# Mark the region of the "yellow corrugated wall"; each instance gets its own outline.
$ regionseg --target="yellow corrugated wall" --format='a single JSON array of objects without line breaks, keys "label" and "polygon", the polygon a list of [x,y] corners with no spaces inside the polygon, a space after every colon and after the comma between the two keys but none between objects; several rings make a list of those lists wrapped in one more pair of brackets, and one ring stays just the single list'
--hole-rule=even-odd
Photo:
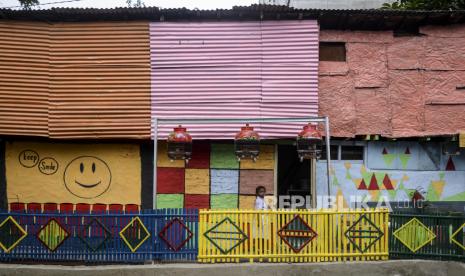
[{"label": "yellow corrugated wall", "polygon": [[150,138],[150,51],[148,22],[53,23],[55,24],[13,22],[0,22],[0,112],[0,134],[12,135],[47,136],[54,138]]}]

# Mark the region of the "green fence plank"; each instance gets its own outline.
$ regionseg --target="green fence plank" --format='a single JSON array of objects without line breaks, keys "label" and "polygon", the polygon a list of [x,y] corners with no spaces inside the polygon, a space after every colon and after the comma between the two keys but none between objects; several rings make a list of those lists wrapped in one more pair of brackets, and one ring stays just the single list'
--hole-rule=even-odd
[{"label": "green fence plank", "polygon": [[[465,214],[460,214],[442,213],[432,211],[416,210],[409,210],[412,212],[393,212],[390,216],[389,240],[390,252],[390,257],[394,259],[405,258],[418,258],[448,260],[460,260],[465,261],[465,246],[463,241],[465,232],[463,228],[461,229],[465,222]],[[457,232],[456,238],[454,237],[458,244],[451,241],[452,235]]]}]

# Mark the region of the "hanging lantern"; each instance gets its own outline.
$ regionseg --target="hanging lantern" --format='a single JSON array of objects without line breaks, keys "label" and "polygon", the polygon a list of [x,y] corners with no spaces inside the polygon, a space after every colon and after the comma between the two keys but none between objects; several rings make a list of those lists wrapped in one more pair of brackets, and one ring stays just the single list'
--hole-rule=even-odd
[{"label": "hanging lantern", "polygon": [[298,134],[297,139],[297,150],[298,156],[301,162],[305,159],[319,159],[321,155],[322,136],[316,125],[309,124],[304,126],[302,131]]},{"label": "hanging lantern", "polygon": [[251,159],[255,162],[258,157],[259,153],[260,137],[258,132],[254,131],[254,128],[249,126],[247,123],[245,127],[241,127],[241,131],[235,135],[235,151],[238,162],[242,159]]},{"label": "hanging lantern", "polygon": [[167,154],[171,161],[176,160],[186,160],[186,163],[191,158],[192,152],[192,139],[191,135],[187,132],[185,128],[180,125],[174,128],[173,132],[170,133],[168,137],[167,142],[168,149]]}]

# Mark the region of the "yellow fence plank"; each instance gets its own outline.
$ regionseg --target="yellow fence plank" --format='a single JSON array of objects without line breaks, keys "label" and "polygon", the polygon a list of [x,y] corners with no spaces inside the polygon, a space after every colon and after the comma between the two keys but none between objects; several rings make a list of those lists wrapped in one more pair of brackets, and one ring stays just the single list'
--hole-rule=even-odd
[{"label": "yellow fence plank", "polygon": [[200,210],[199,217],[199,262],[238,262],[246,260],[253,262],[300,262],[384,260],[388,259],[388,209],[352,210],[264,210],[235,210]]}]

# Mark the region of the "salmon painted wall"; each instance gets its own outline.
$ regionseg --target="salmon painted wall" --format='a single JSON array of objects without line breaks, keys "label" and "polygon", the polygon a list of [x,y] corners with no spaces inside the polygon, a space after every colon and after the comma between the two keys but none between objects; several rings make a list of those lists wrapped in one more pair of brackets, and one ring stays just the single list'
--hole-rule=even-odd
[{"label": "salmon painted wall", "polygon": [[186,166],[183,161],[170,161],[166,155],[166,143],[160,143],[158,147],[157,181],[157,208],[204,208],[227,209],[240,208],[253,209],[255,200],[255,188],[260,185],[265,186],[268,194],[273,194],[275,178],[275,145],[262,145],[259,158],[257,162],[245,160],[238,162],[234,153],[234,144],[225,142],[194,141],[192,158]]},{"label": "salmon painted wall", "polygon": [[413,36],[394,37],[392,31],[380,31],[376,32],[321,30],[320,35],[320,42],[346,42],[347,62],[320,62],[319,73],[319,113],[331,117],[331,136],[352,137],[356,135],[379,134],[388,137],[400,137],[447,134],[455,134],[465,129],[465,98],[464,94],[465,80],[465,24],[448,26],[428,26],[420,29],[421,35]]}]

